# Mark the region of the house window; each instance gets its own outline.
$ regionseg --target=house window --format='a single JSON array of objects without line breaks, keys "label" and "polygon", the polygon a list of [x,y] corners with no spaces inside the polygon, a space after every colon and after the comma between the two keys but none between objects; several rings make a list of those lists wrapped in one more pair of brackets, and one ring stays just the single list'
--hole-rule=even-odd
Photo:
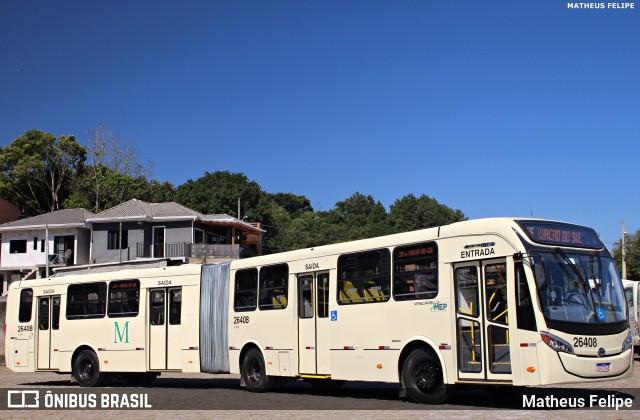
[{"label": "house window", "polygon": [[194,239],[194,243],[196,244],[200,244],[204,243],[204,231],[199,229],[195,229]]},{"label": "house window", "polygon": [[38,238],[36,237],[34,237],[33,242],[33,250],[36,251],[37,251],[38,245]]},{"label": "house window", "polygon": [[27,249],[27,241],[26,239],[24,240],[11,240],[10,243],[10,252],[11,254],[18,253],[26,253]]},{"label": "house window", "polygon": [[44,239],[40,241],[40,251],[43,252],[45,251],[45,241]]},{"label": "house window", "polygon": [[119,236],[121,231],[117,230],[108,230],[108,239],[107,250],[114,250],[121,249],[122,244],[122,249],[126,249],[128,246],[128,230],[121,230],[122,236],[121,242]]},{"label": "house window", "polygon": [[218,236],[214,234],[208,233],[206,235],[206,243],[211,244],[217,244],[218,242]]}]

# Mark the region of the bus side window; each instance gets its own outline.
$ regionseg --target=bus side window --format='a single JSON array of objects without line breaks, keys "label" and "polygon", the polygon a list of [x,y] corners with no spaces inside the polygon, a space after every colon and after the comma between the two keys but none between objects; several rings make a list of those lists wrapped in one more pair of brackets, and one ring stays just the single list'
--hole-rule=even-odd
[{"label": "bus side window", "polygon": [[67,319],[100,318],[104,317],[106,312],[107,290],[107,285],[103,282],[97,283],[86,283],[69,285],[67,293],[67,302],[66,315]]},{"label": "bus side window", "polygon": [[19,322],[24,323],[31,321],[32,313],[33,291],[34,290],[30,289],[22,289],[20,296],[19,317]]},{"label": "bus side window", "polygon": [[262,267],[260,271],[259,298],[259,310],[265,310],[284,309],[287,307],[288,293],[288,264],[279,264],[277,265]]},{"label": "bus side window", "polygon": [[236,312],[255,311],[256,310],[258,278],[258,274],[257,269],[245,269],[243,270],[239,270],[235,273],[234,296],[234,311]]},{"label": "bus side window", "polygon": [[348,304],[388,302],[390,295],[390,253],[388,249],[378,249],[380,250],[367,251],[359,253],[342,255],[338,258],[338,271],[337,300],[339,305]]},{"label": "bus side window", "polygon": [[139,311],[139,304],[140,284],[138,280],[127,280],[123,281],[114,281],[109,284],[109,291],[108,314],[109,317],[134,317],[138,315]]},{"label": "bus side window", "polygon": [[438,276],[437,267],[438,251],[436,242],[424,243],[394,248],[394,264],[393,297],[397,301],[427,299],[431,299],[437,296],[438,292]]}]

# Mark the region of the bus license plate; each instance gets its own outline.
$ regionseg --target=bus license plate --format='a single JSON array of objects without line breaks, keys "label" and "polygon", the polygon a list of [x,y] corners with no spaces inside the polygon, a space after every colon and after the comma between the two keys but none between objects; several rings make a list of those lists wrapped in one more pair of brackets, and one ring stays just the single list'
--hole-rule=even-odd
[{"label": "bus license plate", "polygon": [[611,367],[611,363],[597,363],[596,370],[598,372],[609,372]]}]

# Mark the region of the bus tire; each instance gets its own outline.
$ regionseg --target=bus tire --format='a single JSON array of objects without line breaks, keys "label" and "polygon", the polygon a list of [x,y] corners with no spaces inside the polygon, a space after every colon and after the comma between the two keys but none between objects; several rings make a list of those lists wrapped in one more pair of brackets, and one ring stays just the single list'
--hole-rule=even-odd
[{"label": "bus tire", "polygon": [[403,366],[401,377],[403,386],[411,400],[418,403],[429,404],[441,404],[447,401],[451,394],[451,390],[445,383],[442,369],[438,360],[433,357],[428,351],[423,348],[418,348],[410,353]]},{"label": "bus tire", "polygon": [[260,351],[255,348],[250,348],[243,359],[241,373],[243,382],[249,391],[254,392],[263,392],[271,390],[275,386],[276,378],[272,376],[267,376],[265,362]]},{"label": "bus tire", "polygon": [[109,375],[100,371],[99,361],[97,356],[92,350],[83,350],[75,357],[72,368],[73,375],[78,384],[82,387],[95,387],[103,385],[108,379]]}]

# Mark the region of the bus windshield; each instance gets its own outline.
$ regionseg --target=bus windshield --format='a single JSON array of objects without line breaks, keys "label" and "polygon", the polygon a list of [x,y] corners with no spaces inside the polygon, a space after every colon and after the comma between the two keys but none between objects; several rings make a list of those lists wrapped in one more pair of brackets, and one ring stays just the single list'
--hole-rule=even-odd
[{"label": "bus windshield", "polygon": [[573,251],[567,251],[557,248],[550,252],[537,251],[531,254],[531,266],[534,273],[539,298],[545,317],[550,320],[592,324],[597,323],[611,323],[626,320],[625,300],[621,281],[612,258],[602,256],[596,253],[580,253]]}]

